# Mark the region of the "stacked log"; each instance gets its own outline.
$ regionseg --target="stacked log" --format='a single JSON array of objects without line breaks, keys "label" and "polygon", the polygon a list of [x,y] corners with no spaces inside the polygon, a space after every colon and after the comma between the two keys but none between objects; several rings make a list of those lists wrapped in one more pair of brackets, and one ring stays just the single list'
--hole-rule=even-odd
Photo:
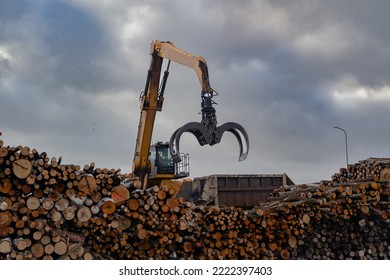
[{"label": "stacked log", "polygon": [[[297,246],[289,252],[294,258],[303,259],[386,259],[390,257],[389,229],[390,199],[389,195],[390,185],[388,181],[377,181],[366,182],[342,183],[334,183],[333,188],[321,184],[309,186],[305,185],[297,186],[292,190],[286,192],[282,191],[269,199],[266,204],[262,205],[262,209],[270,205],[274,215],[284,217],[279,220],[286,224],[277,226],[287,228],[288,238],[296,239]],[[298,222],[298,227],[290,225]]]},{"label": "stacked log", "polygon": [[94,163],[83,166],[63,163],[61,156],[57,159],[24,146],[8,147],[0,140],[0,259],[388,259],[390,255],[389,230],[390,216],[390,184],[387,159],[369,159],[348,167],[348,173],[341,172],[333,176],[331,181],[282,187],[274,191],[266,201],[249,210],[233,207],[196,205],[176,196],[177,191],[163,185],[143,190],[138,179],[114,169],[97,168]]},{"label": "stacked log", "polygon": [[62,164],[62,158],[49,158],[45,152],[40,153],[36,150],[25,146],[9,147],[1,140],[0,144],[0,258],[17,259],[43,259],[82,258],[86,259],[99,258],[91,249],[85,246],[86,237],[88,231],[93,218],[104,215],[109,203],[118,205],[129,198],[129,191],[140,188],[140,182],[136,179],[129,179],[127,175],[121,174],[120,170],[95,168],[94,163],[82,167],[72,164]]},{"label": "stacked log", "polygon": [[340,172],[333,175],[332,177],[332,181],[340,183],[343,183],[359,181],[372,181],[379,178],[381,180],[386,180],[390,179],[390,158],[370,158],[365,160],[361,160],[355,164],[351,164],[346,168],[340,168]]}]

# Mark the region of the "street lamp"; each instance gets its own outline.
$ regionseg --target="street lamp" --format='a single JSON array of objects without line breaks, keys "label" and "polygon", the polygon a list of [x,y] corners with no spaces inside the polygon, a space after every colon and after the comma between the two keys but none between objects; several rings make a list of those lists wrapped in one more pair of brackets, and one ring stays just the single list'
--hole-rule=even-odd
[{"label": "street lamp", "polygon": [[346,152],[346,156],[347,168],[348,166],[348,149],[347,138],[347,134],[345,130],[339,127],[335,126],[333,127],[336,129],[338,129],[344,132],[345,136],[345,140]]}]

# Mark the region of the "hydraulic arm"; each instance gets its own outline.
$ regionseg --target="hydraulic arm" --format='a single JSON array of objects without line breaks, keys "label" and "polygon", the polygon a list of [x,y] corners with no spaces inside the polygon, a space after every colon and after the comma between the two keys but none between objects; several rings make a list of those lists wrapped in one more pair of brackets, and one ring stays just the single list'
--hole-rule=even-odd
[{"label": "hydraulic arm", "polygon": [[[176,163],[181,161],[179,145],[181,135],[185,132],[190,132],[195,136],[201,146],[206,144],[213,145],[220,142],[224,132],[228,131],[234,134],[238,141],[240,146],[240,153],[239,160],[244,160],[247,156],[249,148],[249,139],[246,131],[242,126],[233,122],[229,122],[217,127],[216,109],[212,106],[216,104],[212,99],[217,93],[210,87],[207,64],[204,58],[195,56],[176,47],[171,42],[153,41],[151,44],[151,60],[146,82],[145,88],[140,97],[141,111],[133,163],[133,174],[140,177],[144,184],[148,179],[151,168],[149,157],[152,135],[156,113],[162,110],[164,99],[164,93],[169,71],[170,62],[172,61],[194,69],[196,73],[201,86],[201,106],[202,118],[201,122],[190,122],[175,131],[172,136],[169,143],[169,147],[171,155]],[[168,65],[161,80],[161,71],[163,59],[168,59]]]}]

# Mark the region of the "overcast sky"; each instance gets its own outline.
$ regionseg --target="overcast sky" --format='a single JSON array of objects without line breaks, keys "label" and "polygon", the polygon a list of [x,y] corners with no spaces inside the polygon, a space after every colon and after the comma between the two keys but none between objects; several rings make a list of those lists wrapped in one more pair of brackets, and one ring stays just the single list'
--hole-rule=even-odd
[{"label": "overcast sky", "polygon": [[[201,147],[192,134],[183,134],[180,151],[190,153],[191,177],[215,174],[272,174],[287,173],[295,183],[308,183],[328,179],[346,165],[344,133],[333,126],[339,126],[347,131],[349,162],[353,163],[371,157],[389,157],[390,119],[390,1],[342,0],[313,1],[241,0],[188,1],[184,0],[126,0],[106,1],[84,0],[0,0],[0,130],[7,145],[21,145],[47,152],[50,157],[62,156],[63,162],[83,165],[95,162],[98,167],[118,168],[130,173],[139,118],[139,94],[143,90],[150,60],[149,49],[152,40],[171,41],[177,46],[195,55],[204,57],[208,64],[211,86],[220,93],[215,99],[219,125],[232,120],[245,127],[250,137],[250,151],[246,161],[238,163],[239,147],[233,135],[226,132],[220,144],[212,147]],[[171,64],[163,111],[157,115],[153,141],[168,140],[175,129],[191,121],[200,121],[200,86],[193,70],[177,64]]]}]

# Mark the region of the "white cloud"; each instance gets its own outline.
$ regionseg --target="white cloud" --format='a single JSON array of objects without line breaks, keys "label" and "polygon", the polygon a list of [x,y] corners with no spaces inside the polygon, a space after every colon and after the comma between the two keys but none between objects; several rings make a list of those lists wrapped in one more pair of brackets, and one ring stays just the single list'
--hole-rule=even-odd
[{"label": "white cloud", "polygon": [[6,48],[2,47],[0,47],[0,62],[11,61],[12,59],[11,55],[10,54]]},{"label": "white cloud", "polygon": [[354,108],[360,104],[364,103],[366,106],[371,103],[378,104],[390,102],[390,84],[386,85],[371,86],[362,84],[356,77],[348,75],[348,76],[343,77],[338,81],[333,84],[330,89],[333,93],[332,95],[333,101],[337,104],[348,107]]},{"label": "white cloud", "polygon": [[336,57],[345,54],[349,50],[354,47],[355,41],[356,40],[352,40],[351,35],[355,33],[344,26],[336,24],[332,24],[330,25],[325,25],[320,28],[308,33],[303,32],[302,35],[297,37],[294,41],[296,48],[302,53],[309,56],[320,56],[325,58],[328,57]]}]

